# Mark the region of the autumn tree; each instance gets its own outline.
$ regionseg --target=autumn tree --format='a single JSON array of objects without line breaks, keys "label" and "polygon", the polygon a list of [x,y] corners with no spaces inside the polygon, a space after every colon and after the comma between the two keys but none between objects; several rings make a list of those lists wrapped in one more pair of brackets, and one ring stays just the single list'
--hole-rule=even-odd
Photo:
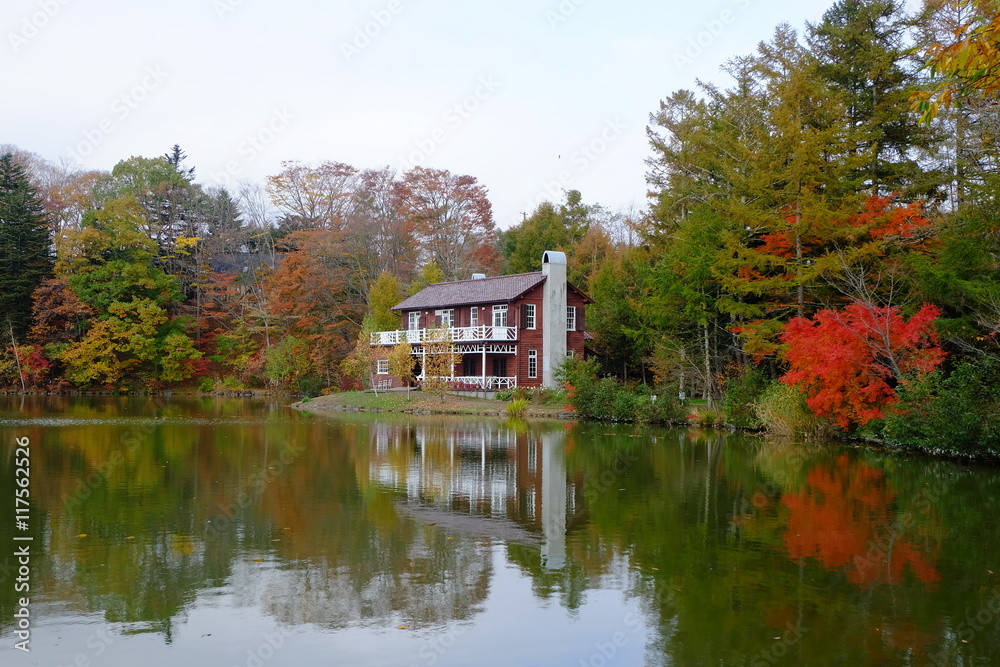
[{"label": "autumn tree", "polygon": [[342,162],[326,161],[315,167],[296,161],[284,161],[280,173],[268,177],[266,189],[273,203],[282,213],[280,228],[285,233],[301,230],[321,229],[334,231],[343,230],[357,184],[358,170]]},{"label": "autumn tree", "polygon": [[362,276],[368,288],[383,272],[389,272],[404,282],[409,281],[414,273],[418,256],[418,250],[411,223],[404,215],[395,171],[387,167],[382,169],[361,171],[358,175],[346,217],[346,228],[348,240],[352,244],[357,273]]},{"label": "autumn tree", "polygon": [[49,249],[51,236],[44,206],[28,179],[23,167],[15,161],[11,153],[0,154],[0,313],[4,314],[3,334],[6,338],[9,328],[18,339],[28,331],[31,314],[31,293],[52,273],[52,260]]},{"label": "autumn tree", "polygon": [[373,285],[368,295],[369,305],[369,312],[375,331],[397,330],[400,325],[400,315],[391,309],[402,300],[402,289],[396,277],[387,271],[383,271]]},{"label": "autumn tree", "polygon": [[409,388],[414,379],[414,373],[417,361],[413,354],[412,346],[406,338],[391,348],[388,355],[389,374],[396,377],[407,387],[407,395],[409,398]]},{"label": "autumn tree", "polygon": [[412,226],[423,258],[436,264],[443,272],[445,280],[469,279],[473,272],[496,273],[500,258],[496,243],[496,231],[486,187],[480,184],[472,176],[452,174],[448,171],[417,167],[405,174],[399,186],[402,211]]},{"label": "autumn tree", "polygon": [[344,232],[324,229],[296,231],[284,239],[285,258],[266,280],[270,312],[286,332],[306,341],[315,371],[331,387],[340,362],[350,350],[364,316],[365,296],[354,272],[350,245],[346,243]]},{"label": "autumn tree", "polygon": [[926,304],[908,319],[904,319],[899,308],[891,306],[882,307],[856,302],[839,311],[822,309],[812,318],[792,318],[785,327],[780,340],[787,345],[785,355],[791,369],[781,378],[783,383],[800,387],[806,394],[807,405],[818,415],[830,417],[845,430],[856,423],[862,425],[882,416],[883,407],[897,400],[894,386],[933,371],[944,360],[944,353],[938,345],[933,323],[940,311],[936,306]]},{"label": "autumn tree", "polygon": [[940,4],[959,10],[960,19],[951,28],[950,33],[925,45],[926,66],[937,83],[932,89],[915,93],[914,97],[925,121],[929,121],[942,109],[973,96],[994,97],[1000,89],[1000,13],[992,0],[948,0]]},{"label": "autumn tree", "polygon": [[449,338],[448,328],[436,327],[427,330],[427,337],[423,344],[423,390],[439,397],[442,402],[445,396],[451,388],[452,379],[456,366],[461,363],[462,357],[457,348]]}]

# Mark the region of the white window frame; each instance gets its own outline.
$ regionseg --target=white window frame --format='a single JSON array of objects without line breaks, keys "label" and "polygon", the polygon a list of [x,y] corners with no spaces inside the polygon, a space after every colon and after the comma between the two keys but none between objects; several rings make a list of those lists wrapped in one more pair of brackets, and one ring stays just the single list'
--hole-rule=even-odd
[{"label": "white window frame", "polygon": [[536,304],[526,304],[525,317],[525,328],[531,330],[536,329]]},{"label": "white window frame", "polygon": [[470,327],[479,327],[479,306],[473,306],[470,310]]},{"label": "white window frame", "polygon": [[567,318],[566,323],[567,331],[576,331],[576,306],[567,306]]},{"label": "white window frame", "polygon": [[537,350],[528,350],[528,377],[532,379],[537,378]]},{"label": "white window frame", "polygon": [[454,309],[440,309],[435,311],[435,316],[440,319],[440,326],[447,328],[451,328],[454,324]]},{"label": "white window frame", "polygon": [[571,349],[567,349],[566,353],[566,357],[569,358],[574,358],[575,356],[575,350]]},{"label": "white window frame", "polygon": [[503,304],[501,305],[494,305],[492,308],[492,326],[497,327],[508,327],[508,305]]},{"label": "white window frame", "polygon": [[378,359],[376,362],[376,374],[381,375],[389,375],[389,359]]},{"label": "white window frame", "polygon": [[408,330],[418,330],[420,327],[420,311],[410,311],[408,315]]}]

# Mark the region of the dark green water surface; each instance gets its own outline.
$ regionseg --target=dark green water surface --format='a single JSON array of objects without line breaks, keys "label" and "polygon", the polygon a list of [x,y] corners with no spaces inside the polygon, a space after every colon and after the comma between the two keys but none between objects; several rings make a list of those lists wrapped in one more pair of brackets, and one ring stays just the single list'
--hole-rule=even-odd
[{"label": "dark green water surface", "polygon": [[[1000,468],[840,446],[777,441],[720,431],[374,414],[311,414],[291,410],[281,401],[180,398],[0,397],[0,664],[54,667],[226,667],[552,665],[603,667],[633,665],[1000,665]],[[17,506],[17,439],[30,445],[29,511]],[[27,544],[30,552],[27,578],[15,554]]]}]

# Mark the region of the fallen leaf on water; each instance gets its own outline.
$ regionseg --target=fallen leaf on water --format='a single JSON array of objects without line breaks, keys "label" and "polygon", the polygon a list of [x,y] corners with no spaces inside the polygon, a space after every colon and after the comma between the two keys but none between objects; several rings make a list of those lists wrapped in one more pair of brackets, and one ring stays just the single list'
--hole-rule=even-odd
[{"label": "fallen leaf on water", "polygon": [[453,537],[448,537],[448,540],[452,540],[455,538]]},{"label": "fallen leaf on water", "polygon": [[428,526],[432,526],[437,525],[438,522],[435,522],[427,524]]},{"label": "fallen leaf on water", "polygon": [[252,560],[254,561],[252,562],[260,562],[265,561],[265,558],[257,558]]},{"label": "fallen leaf on water", "polygon": [[129,540],[135,539],[134,538],[134,536],[129,536],[124,539]]},{"label": "fallen leaf on water", "polygon": [[404,629],[409,629],[409,626],[407,625],[399,625],[398,624],[397,629],[401,629],[406,630]]},{"label": "fallen leaf on water", "polygon": [[659,568],[655,567],[651,567],[651,569],[655,571],[659,571]]},{"label": "fallen leaf on water", "polygon": [[82,533],[77,536],[78,538],[82,538],[87,537],[87,535],[86,533]]}]

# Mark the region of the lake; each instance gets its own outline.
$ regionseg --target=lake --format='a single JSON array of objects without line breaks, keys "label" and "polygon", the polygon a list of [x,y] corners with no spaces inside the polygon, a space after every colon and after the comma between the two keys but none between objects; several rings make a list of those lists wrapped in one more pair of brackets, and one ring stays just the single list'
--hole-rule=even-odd
[{"label": "lake", "polygon": [[291,410],[286,400],[173,397],[0,397],[0,664],[78,667],[548,665],[603,667],[625,665],[999,665],[1000,657],[1000,468],[830,444],[802,443],[720,431],[563,422],[505,422],[498,419],[357,413],[315,414]]}]

